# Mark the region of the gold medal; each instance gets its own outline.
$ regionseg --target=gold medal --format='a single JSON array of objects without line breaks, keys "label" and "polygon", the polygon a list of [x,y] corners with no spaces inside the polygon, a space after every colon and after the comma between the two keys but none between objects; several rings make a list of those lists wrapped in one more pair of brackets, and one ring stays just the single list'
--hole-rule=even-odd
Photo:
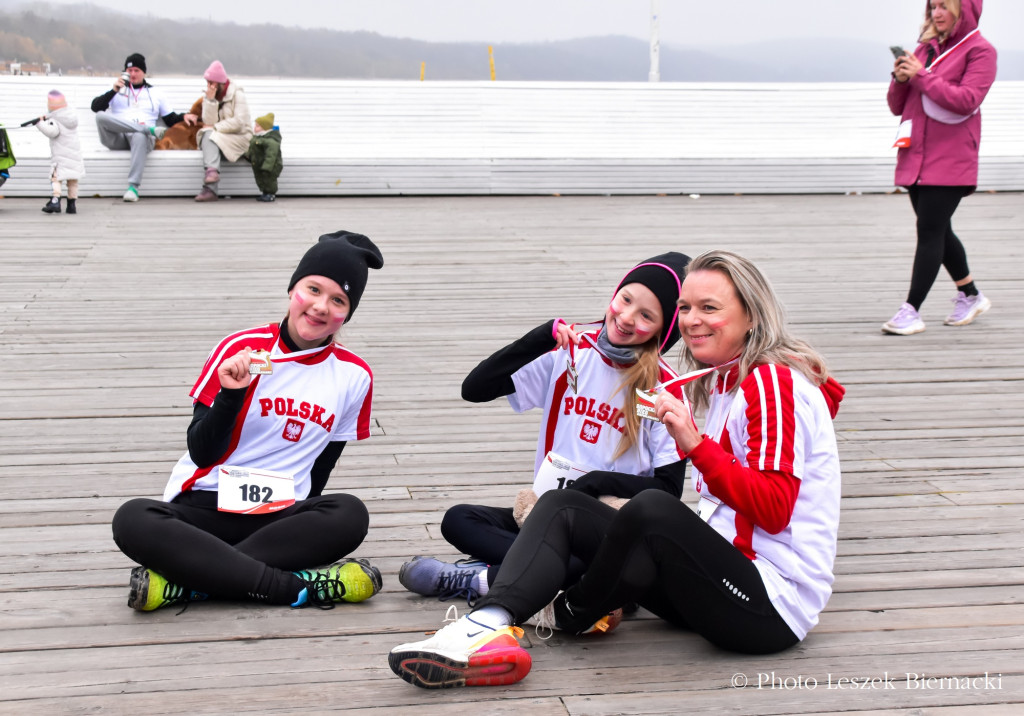
[{"label": "gold medal", "polygon": [[250,360],[249,373],[252,375],[272,375],[273,369],[269,351],[262,350],[255,350],[250,353]]},{"label": "gold medal", "polygon": [[655,402],[656,398],[654,394],[649,392],[643,391],[636,389],[637,399],[636,406],[636,410],[638,417],[648,419],[653,421],[660,422],[655,408]]},{"label": "gold medal", "polygon": [[574,395],[578,393],[578,372],[571,357],[567,361],[566,378],[568,387]]}]

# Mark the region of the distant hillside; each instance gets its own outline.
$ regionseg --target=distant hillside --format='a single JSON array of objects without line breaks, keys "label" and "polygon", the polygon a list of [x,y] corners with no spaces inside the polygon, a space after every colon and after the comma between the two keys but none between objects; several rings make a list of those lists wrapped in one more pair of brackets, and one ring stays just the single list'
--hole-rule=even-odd
[{"label": "distant hillside", "polygon": [[[388,37],[374,33],[300,29],[271,25],[246,26],[195,21],[178,21],[114,12],[88,4],[51,6],[40,2],[0,12],[0,61],[50,62],[53,69],[68,72],[90,67],[97,74],[113,74],[121,69],[124,57],[131,52],[143,52],[151,74],[200,74],[213,59],[220,59],[232,74],[247,76],[316,77],[367,79],[419,79],[421,61],[426,63],[427,80],[482,80],[490,78],[486,43],[435,43]],[[661,46],[661,80],[666,81],[874,81],[886,79],[892,66],[888,48],[850,40],[780,41],[721,48],[712,51]],[[496,72],[498,80],[597,81],[647,81],[649,69],[648,42],[616,35],[546,43],[494,45]],[[1000,53],[1000,79],[1024,79],[1024,53]]]}]

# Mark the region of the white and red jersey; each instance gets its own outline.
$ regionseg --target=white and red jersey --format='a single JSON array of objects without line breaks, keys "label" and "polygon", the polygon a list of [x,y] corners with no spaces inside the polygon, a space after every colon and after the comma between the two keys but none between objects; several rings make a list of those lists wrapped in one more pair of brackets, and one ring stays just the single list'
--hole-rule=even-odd
[{"label": "white and red jersey", "polygon": [[[708,459],[712,446],[701,444],[691,454],[693,484],[698,494],[721,502],[708,519],[709,525],[750,558],[759,571],[774,606],[800,640],[814,627],[831,594],[839,519],[841,474],[832,417],[823,392],[797,371],[769,363],[755,368],[736,388],[737,366],[731,369],[712,394],[703,432],[731,456],[730,461],[749,471],[734,471],[727,479],[728,466],[713,478]],[[772,534],[754,522],[754,514],[773,524]],[[706,477],[700,470],[701,463],[710,472]]]},{"label": "white and red jersey", "polygon": [[[637,445],[617,458],[613,458],[625,428],[623,410],[631,409],[632,401],[626,402],[628,387],[621,386],[625,373],[585,338],[573,350],[578,377],[576,394],[568,386],[567,363],[571,353],[566,349],[555,349],[540,356],[512,374],[515,392],[506,396],[516,413],[539,407],[544,410],[535,459],[535,474],[550,451],[592,470],[613,471],[645,477],[652,476],[655,468],[682,460],[674,441],[661,423],[643,419]],[[675,378],[677,374],[660,358],[661,382]],[[598,331],[586,334],[596,343]]]},{"label": "white and red jersey", "polygon": [[[233,334],[222,340],[209,356],[201,374],[190,394],[195,400],[211,407],[220,389],[217,367],[226,359],[247,348],[270,351],[273,374],[254,376],[247,390],[244,403],[232,431],[229,447],[220,464],[256,468],[289,474],[295,478],[295,500],[305,499],[311,490],[310,472],[314,462],[329,442],[359,440],[369,437],[372,394],[372,373],[368,365],[355,354],[336,343],[292,353],[280,338],[279,324],[271,324]],[[217,465],[200,469],[186,452],[174,468],[162,498],[167,502],[186,490],[218,490]]]}]

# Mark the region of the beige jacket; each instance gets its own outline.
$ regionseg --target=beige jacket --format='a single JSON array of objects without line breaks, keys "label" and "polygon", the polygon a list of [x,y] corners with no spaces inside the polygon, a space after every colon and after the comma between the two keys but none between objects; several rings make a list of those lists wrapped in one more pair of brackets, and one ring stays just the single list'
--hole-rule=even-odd
[{"label": "beige jacket", "polygon": [[205,126],[200,131],[201,133],[212,132],[212,140],[218,147],[228,161],[237,161],[247,150],[253,134],[251,120],[244,89],[231,81],[222,101],[203,98],[202,121]]}]

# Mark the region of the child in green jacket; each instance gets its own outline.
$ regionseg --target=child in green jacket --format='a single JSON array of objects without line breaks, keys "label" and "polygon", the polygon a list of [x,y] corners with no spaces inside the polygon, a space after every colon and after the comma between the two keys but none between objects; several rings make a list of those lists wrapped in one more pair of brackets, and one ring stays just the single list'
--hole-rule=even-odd
[{"label": "child in green jacket", "polygon": [[277,177],[281,174],[283,167],[281,152],[281,137],[279,129],[274,124],[274,113],[269,113],[255,119],[254,136],[250,141],[247,156],[252,165],[255,180],[261,194],[256,201],[271,202],[275,201],[278,188]]}]

